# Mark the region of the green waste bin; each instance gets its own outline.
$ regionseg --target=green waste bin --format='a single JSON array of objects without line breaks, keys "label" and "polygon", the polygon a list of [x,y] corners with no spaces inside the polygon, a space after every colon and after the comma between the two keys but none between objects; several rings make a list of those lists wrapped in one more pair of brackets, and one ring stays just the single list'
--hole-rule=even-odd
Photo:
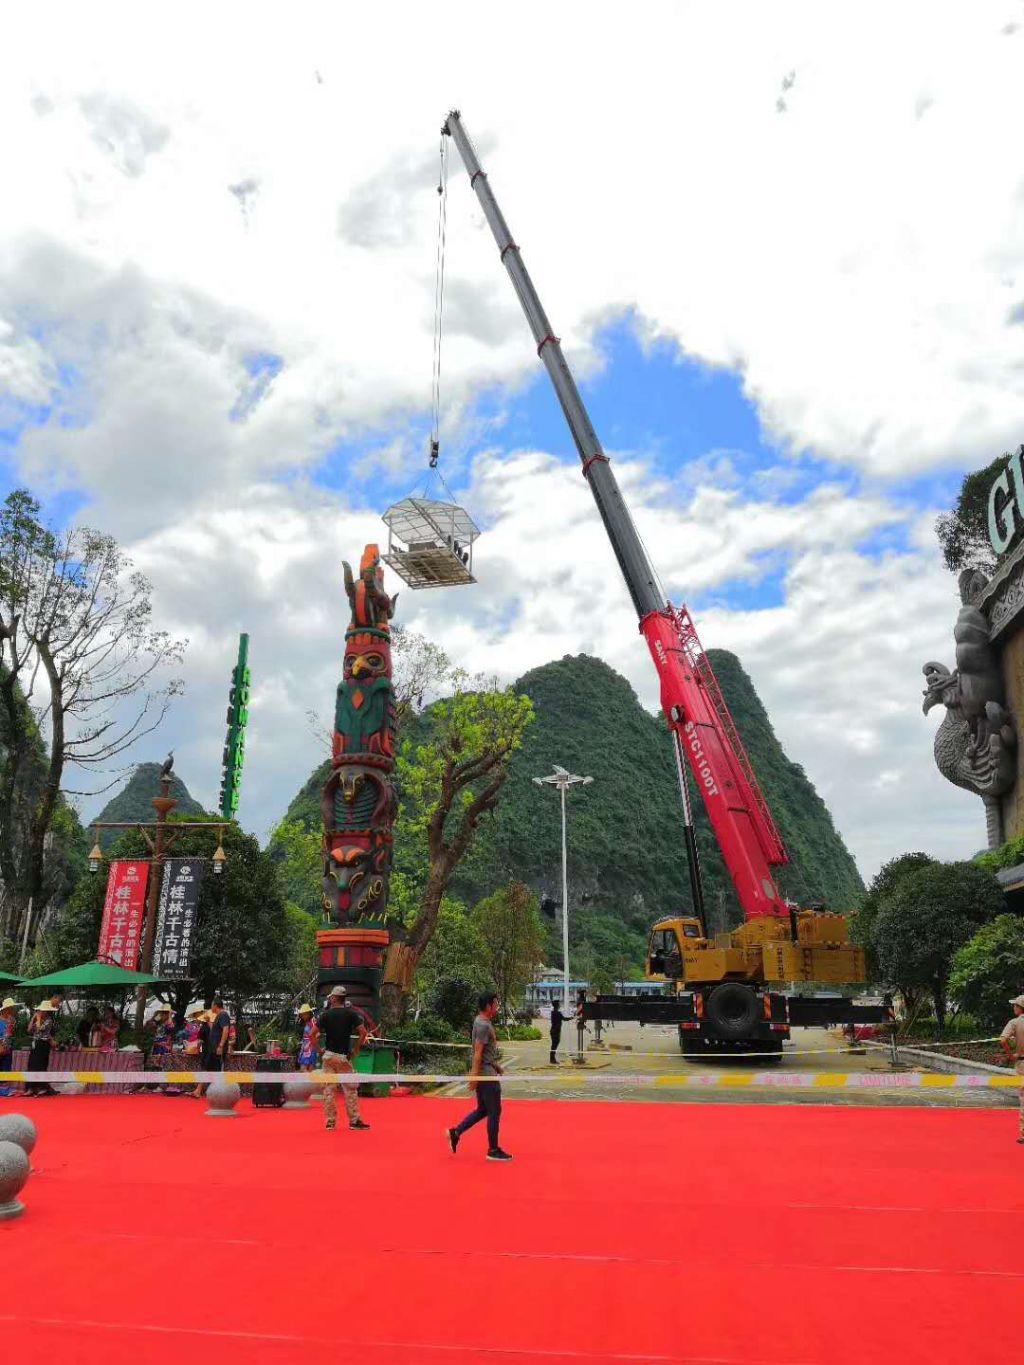
[{"label": "green waste bin", "polygon": [[[375,1039],[367,1041],[355,1060],[354,1069],[359,1075],[386,1075],[395,1074],[397,1067],[397,1044],[391,1040]],[[359,1094],[377,1097],[387,1097],[391,1087],[387,1084],[376,1085],[369,1083],[359,1086]]]}]

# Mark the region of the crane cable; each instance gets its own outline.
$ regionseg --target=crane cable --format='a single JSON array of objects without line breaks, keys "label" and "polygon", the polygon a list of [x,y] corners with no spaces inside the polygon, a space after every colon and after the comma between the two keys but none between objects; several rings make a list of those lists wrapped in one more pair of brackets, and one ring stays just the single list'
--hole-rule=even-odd
[{"label": "crane cable", "polygon": [[437,470],[439,454],[440,393],[442,329],[446,243],[448,172],[448,139],[442,134],[440,141],[440,165],[437,192],[439,199],[435,284],[432,385],[431,400],[430,470]]}]

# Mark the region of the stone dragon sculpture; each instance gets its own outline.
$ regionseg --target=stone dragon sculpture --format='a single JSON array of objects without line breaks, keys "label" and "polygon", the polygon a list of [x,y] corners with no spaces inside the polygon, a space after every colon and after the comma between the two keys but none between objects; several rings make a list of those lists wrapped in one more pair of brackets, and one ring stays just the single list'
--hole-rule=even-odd
[{"label": "stone dragon sculpture", "polygon": [[988,846],[993,849],[1003,842],[1003,825],[1000,798],[1010,791],[1015,781],[1017,736],[1012,716],[1006,709],[1000,657],[989,641],[989,621],[974,603],[989,581],[977,570],[964,570],[959,579],[961,606],[954,629],[956,668],[952,671],[934,660],[925,664],[924,714],[940,703],[947,710],[934,740],[934,756],[939,771],[950,783],[981,796],[985,806]]}]

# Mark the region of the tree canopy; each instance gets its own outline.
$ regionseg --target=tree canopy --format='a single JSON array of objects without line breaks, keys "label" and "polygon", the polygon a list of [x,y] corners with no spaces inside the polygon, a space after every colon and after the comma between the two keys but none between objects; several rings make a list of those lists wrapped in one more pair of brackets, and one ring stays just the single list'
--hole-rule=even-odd
[{"label": "tree canopy", "polygon": [[472,920],[480,939],[483,964],[490,984],[497,990],[506,1013],[519,1002],[541,959],[543,938],[536,895],[522,883],[514,881],[480,902],[473,910]]},{"label": "tree canopy", "polygon": [[1024,991],[1024,918],[1011,914],[1001,914],[977,931],[972,938],[957,951],[953,960],[949,980],[950,995],[984,1027],[996,1028],[1002,1025],[1011,1014],[1010,1000]]},{"label": "tree canopy", "polygon": [[481,819],[496,808],[509,771],[509,763],[534,715],[531,702],[511,689],[454,674],[452,695],[433,703],[421,719],[415,739],[405,738],[398,753],[397,774],[400,803],[394,834],[396,853],[393,889],[405,895],[407,914],[402,926],[402,969],[397,979],[386,980],[381,995],[386,1016],[400,1018],[420,962],[434,934],[442,903],[456,870],[473,845]]},{"label": "tree canopy", "polygon": [[902,878],[923,868],[937,865],[937,860],[922,852],[910,852],[893,858],[883,865],[872,881],[862,904],[851,923],[851,939],[865,949],[867,958],[869,979],[875,979],[878,974],[878,960],[873,939],[873,930],[880,908],[893,893]]},{"label": "tree canopy", "polygon": [[[205,875],[201,885],[191,969],[193,986],[181,985],[178,1004],[194,996],[208,997],[218,989],[237,999],[272,992],[296,992],[312,978],[313,964],[310,943],[316,925],[295,906],[290,914],[271,857],[259,847],[258,841],[232,824],[224,830],[225,865],[221,876]],[[105,867],[99,875],[81,877],[53,932],[47,935],[47,963],[39,970],[49,970],[87,960],[96,954],[107,880]],[[180,831],[167,856],[211,858],[218,843],[215,829]],[[140,833],[129,829],[115,842],[110,858],[149,858],[149,849]]]},{"label": "tree canopy", "polygon": [[39,503],[24,489],[9,493],[0,510],[0,734],[4,752],[0,768],[0,872],[6,895],[2,932],[17,941],[26,922],[30,942],[47,909],[53,886],[46,874],[47,846],[68,765],[88,772],[102,769],[159,724],[181,683],[176,679],[161,681],[166,668],[179,662],[185,645],[153,626],[150,584],[133,568],[111,536],[80,526],[59,534],[42,525]]},{"label": "tree canopy", "polygon": [[[1002,556],[998,556],[991,545],[988,527],[988,502],[992,483],[1005,468],[1012,455],[1005,453],[984,468],[964,476],[954,509],[937,517],[935,529],[942,550],[944,563],[951,572],[957,573],[966,568],[978,568],[991,575]],[[1020,531],[1018,526],[1004,555],[1018,543]]]},{"label": "tree canopy", "polygon": [[903,992],[925,989],[931,994],[939,1027],[945,1026],[949,976],[954,955],[969,941],[981,925],[994,918],[1003,906],[1003,892],[992,874],[972,863],[960,862],[919,867],[899,877],[889,895],[883,899],[873,925],[872,938],[883,978]]}]

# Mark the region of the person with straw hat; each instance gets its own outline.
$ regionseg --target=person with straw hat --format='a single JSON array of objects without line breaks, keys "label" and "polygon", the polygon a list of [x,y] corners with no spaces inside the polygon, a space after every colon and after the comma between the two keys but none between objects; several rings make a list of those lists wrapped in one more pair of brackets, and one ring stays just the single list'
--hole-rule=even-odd
[{"label": "person with straw hat", "polygon": [[1009,1002],[1013,1010],[1013,1016],[1005,1026],[1000,1036],[1000,1043],[1006,1057],[1014,1066],[1017,1073],[1021,1078],[1020,1097],[1020,1111],[1018,1143],[1024,1145],[1024,994],[1020,994]]},{"label": "person with straw hat", "polygon": [[173,1019],[173,1006],[160,1002],[153,1011],[151,1018],[154,1028],[154,1032],[150,1049],[150,1061],[162,1068],[173,1049],[176,1031]]},{"label": "person with straw hat", "polygon": [[[52,999],[43,1002],[37,1006],[28,1027],[32,1042],[27,1069],[31,1072],[40,1072],[49,1070],[51,1052],[56,1043],[56,1012],[58,1007]],[[57,1094],[56,1090],[50,1085],[44,1082],[32,1082],[25,1085],[25,1096],[44,1096]]]},{"label": "person with straw hat", "polygon": [[[13,1041],[17,1018],[17,1002],[8,996],[0,1005],[0,1072],[13,1069]],[[14,1093],[14,1085],[0,1081],[0,1096],[8,1096]]]},{"label": "person with straw hat", "polygon": [[318,1046],[319,1030],[313,1005],[304,1002],[298,1009],[297,1013],[303,1029],[302,1038],[298,1053],[298,1065],[300,1070],[309,1071],[316,1069],[319,1062]]}]

